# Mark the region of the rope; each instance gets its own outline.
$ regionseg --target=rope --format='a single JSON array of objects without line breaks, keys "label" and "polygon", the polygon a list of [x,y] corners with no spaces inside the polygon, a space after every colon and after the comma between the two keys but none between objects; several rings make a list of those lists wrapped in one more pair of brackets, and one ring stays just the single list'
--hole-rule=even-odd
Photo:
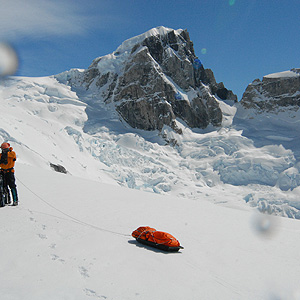
[{"label": "rope", "polygon": [[57,208],[53,205],[48,202],[38,195],[23,183],[20,179],[16,177],[19,182],[29,191],[34,195],[40,200],[53,209],[59,212],[63,215],[74,221],[79,224],[87,226],[92,228],[98,230],[114,234],[127,237],[131,237],[131,235],[127,234],[125,234],[109,230],[87,223],[76,218],[68,214]]}]

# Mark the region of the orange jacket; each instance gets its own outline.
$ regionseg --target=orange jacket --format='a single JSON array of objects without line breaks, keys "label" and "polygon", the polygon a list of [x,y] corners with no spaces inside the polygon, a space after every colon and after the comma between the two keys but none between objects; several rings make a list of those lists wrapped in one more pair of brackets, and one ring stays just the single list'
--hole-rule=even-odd
[{"label": "orange jacket", "polygon": [[[7,155],[7,164],[0,164],[1,169],[6,170],[10,169],[14,167],[16,159],[16,153],[14,152],[12,147],[10,147],[8,152]],[[0,160],[2,156],[2,155],[0,152]],[[10,171],[14,172],[13,168],[12,170]]]}]

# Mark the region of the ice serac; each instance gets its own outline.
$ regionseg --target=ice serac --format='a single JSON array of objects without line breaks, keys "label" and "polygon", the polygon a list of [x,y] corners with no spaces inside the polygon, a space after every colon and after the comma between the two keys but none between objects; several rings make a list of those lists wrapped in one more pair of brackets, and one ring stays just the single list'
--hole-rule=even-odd
[{"label": "ice serac", "polygon": [[242,98],[241,103],[245,108],[253,108],[261,112],[275,112],[287,110],[298,110],[300,106],[300,69],[295,69],[288,71],[271,74],[263,77],[262,82],[258,79],[254,80],[247,88]]},{"label": "ice serac", "polygon": [[107,104],[112,103],[118,113],[131,127],[146,130],[161,130],[165,124],[180,133],[180,130],[176,123],[177,118],[182,119],[190,128],[206,128],[210,123],[214,126],[220,126],[222,122],[222,112],[219,105],[219,101],[230,99],[236,101],[236,96],[224,87],[223,83],[217,83],[211,70],[205,69],[195,55],[193,44],[186,30],[175,30],[163,27],[157,27],[139,36],[126,40],[116,51],[111,54],[95,59],[88,69],[83,74],[82,84],[88,90],[97,91],[99,99]]}]

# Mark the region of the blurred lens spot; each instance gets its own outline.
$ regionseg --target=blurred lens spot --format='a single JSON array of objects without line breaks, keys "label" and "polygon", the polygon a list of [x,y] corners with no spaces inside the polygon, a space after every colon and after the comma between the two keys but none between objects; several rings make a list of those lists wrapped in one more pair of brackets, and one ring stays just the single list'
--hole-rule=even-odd
[{"label": "blurred lens spot", "polygon": [[5,43],[0,43],[0,75],[1,77],[15,74],[18,68],[18,58],[15,50],[9,45]]},{"label": "blurred lens spot", "polygon": [[235,4],[236,0],[229,0],[229,5],[232,6]]},{"label": "blurred lens spot", "polygon": [[273,290],[270,294],[269,296],[268,294],[267,300],[287,300],[285,299],[294,300],[300,300],[300,292],[299,290],[293,291],[289,291],[287,290],[283,293],[285,294],[275,294]]},{"label": "blurred lens spot", "polygon": [[272,292],[268,297],[267,300],[283,300],[283,298],[278,295],[276,295]]},{"label": "blurred lens spot", "polygon": [[258,212],[257,211],[252,218],[252,226],[255,232],[259,235],[263,237],[268,237],[273,236],[276,232],[278,228],[279,217],[272,216]]},{"label": "blurred lens spot", "polygon": [[207,49],[206,48],[202,48],[201,50],[201,54],[205,55],[207,53]]}]

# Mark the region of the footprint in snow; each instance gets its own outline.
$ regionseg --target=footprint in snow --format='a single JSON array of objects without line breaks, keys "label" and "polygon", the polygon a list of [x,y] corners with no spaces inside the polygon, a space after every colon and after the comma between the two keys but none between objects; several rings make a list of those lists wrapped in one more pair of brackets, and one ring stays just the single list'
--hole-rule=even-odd
[{"label": "footprint in snow", "polygon": [[81,266],[80,265],[79,270],[80,274],[85,278],[86,278],[90,277],[88,273],[88,271],[85,267]]},{"label": "footprint in snow", "polygon": [[43,234],[37,234],[39,238],[43,239],[47,239],[47,236]]},{"label": "footprint in snow", "polygon": [[49,246],[51,249],[55,249],[56,248],[56,244],[54,243],[53,243]]},{"label": "footprint in snow", "polygon": [[107,299],[107,297],[102,295],[99,295],[94,291],[90,289],[85,288],[83,291],[84,291],[87,296],[89,296],[101,299]]},{"label": "footprint in snow", "polygon": [[65,260],[60,258],[60,257],[55,254],[52,254],[51,257],[52,260],[62,262],[60,263],[65,263]]}]

